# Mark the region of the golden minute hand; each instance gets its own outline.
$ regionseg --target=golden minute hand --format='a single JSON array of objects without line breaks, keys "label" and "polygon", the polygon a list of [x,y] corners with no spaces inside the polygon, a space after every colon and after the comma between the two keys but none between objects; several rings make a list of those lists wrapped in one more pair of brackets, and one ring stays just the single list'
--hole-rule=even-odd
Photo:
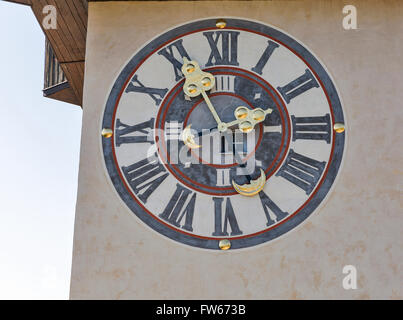
[{"label": "golden minute hand", "polygon": [[225,125],[220,119],[217,113],[206,92],[214,87],[215,83],[215,78],[211,73],[205,72],[201,70],[199,64],[195,61],[189,61],[185,56],[184,63],[181,69],[183,74],[185,77],[185,83],[183,87],[184,92],[187,96],[191,97],[195,97],[201,94],[205,101],[217,124],[220,131],[223,131]]},{"label": "golden minute hand", "polygon": [[201,89],[201,93],[208,107],[217,123],[217,124],[219,128],[222,123],[216,111],[209,98],[203,89],[202,91]]}]

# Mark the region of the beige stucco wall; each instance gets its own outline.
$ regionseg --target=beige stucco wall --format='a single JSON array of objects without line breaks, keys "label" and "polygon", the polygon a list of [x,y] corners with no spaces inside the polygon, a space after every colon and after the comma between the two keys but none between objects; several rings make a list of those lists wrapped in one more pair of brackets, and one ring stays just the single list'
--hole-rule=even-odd
[{"label": "beige stucco wall", "polygon": [[[403,60],[403,1],[303,1],[193,2],[149,2],[90,2],[85,75],[83,123],[79,183],[75,227],[71,290],[71,299],[95,298],[100,299],[214,299],[218,298],[239,299],[288,299],[329,298],[356,299],[403,298],[402,167],[402,111],[403,91],[401,87]],[[279,239],[253,249],[223,252],[209,252],[180,245],[152,231],[135,217],[116,194],[105,170],[100,140],[101,115],[112,84],[124,64],[140,46],[169,27],[192,20],[220,15],[250,18],[277,26],[303,42],[324,62],[334,79],[344,103],[344,110],[348,125],[347,145],[342,169],[332,192],[321,209],[309,217],[304,224]],[[354,4],[358,11],[358,30],[345,31],[342,27],[342,9],[345,4]],[[358,289],[346,291],[342,286],[342,267],[349,264],[356,266],[358,273]]]}]

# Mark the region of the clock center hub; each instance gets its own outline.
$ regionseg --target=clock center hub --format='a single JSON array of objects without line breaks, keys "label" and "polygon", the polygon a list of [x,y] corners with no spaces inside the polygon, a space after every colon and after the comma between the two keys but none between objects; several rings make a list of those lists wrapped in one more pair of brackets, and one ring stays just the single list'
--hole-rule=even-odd
[{"label": "clock center hub", "polygon": [[223,123],[217,125],[216,121],[209,111],[204,99],[199,99],[192,107],[185,118],[183,126],[185,127],[190,124],[195,134],[202,133],[202,136],[196,138],[202,149],[207,149],[212,152],[195,152],[191,150],[192,155],[203,164],[221,167],[222,168],[239,165],[235,158],[235,152],[237,152],[243,162],[252,157],[262,141],[263,130],[261,125],[256,126],[255,129],[248,133],[242,133],[237,126],[227,127],[225,123],[229,123],[235,119],[234,114],[235,110],[240,106],[244,106],[251,110],[255,108],[246,99],[234,93],[228,92],[214,92],[208,95],[212,103],[215,107],[217,113]]}]

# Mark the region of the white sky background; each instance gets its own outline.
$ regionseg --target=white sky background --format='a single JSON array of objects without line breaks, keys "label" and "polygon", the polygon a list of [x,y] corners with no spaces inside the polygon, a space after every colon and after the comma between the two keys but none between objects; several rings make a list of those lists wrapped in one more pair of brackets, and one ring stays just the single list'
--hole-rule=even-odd
[{"label": "white sky background", "polygon": [[44,64],[44,36],[34,15],[29,7],[0,1],[0,155],[0,299],[68,299],[71,267],[74,216],[76,199],[82,112],[81,107],[42,97]]}]

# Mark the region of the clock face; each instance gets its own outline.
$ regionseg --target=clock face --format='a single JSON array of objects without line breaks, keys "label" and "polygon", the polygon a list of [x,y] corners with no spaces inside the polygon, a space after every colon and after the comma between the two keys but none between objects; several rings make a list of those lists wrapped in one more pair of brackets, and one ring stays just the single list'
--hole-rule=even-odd
[{"label": "clock face", "polygon": [[227,19],[219,25],[214,18],[186,24],[167,31],[151,41],[138,51],[123,68],[112,88],[105,107],[101,129],[111,129],[111,134],[102,134],[102,144],[107,171],[117,192],[130,210],[147,225],[159,233],[183,244],[206,249],[237,249],[257,245],[274,239],[294,228],[312,214],[328,193],[337,175],[343,155],[345,132],[334,128],[344,124],[342,107],[334,84],[323,66],[308,49],[285,33],[268,25],[241,19]]}]

